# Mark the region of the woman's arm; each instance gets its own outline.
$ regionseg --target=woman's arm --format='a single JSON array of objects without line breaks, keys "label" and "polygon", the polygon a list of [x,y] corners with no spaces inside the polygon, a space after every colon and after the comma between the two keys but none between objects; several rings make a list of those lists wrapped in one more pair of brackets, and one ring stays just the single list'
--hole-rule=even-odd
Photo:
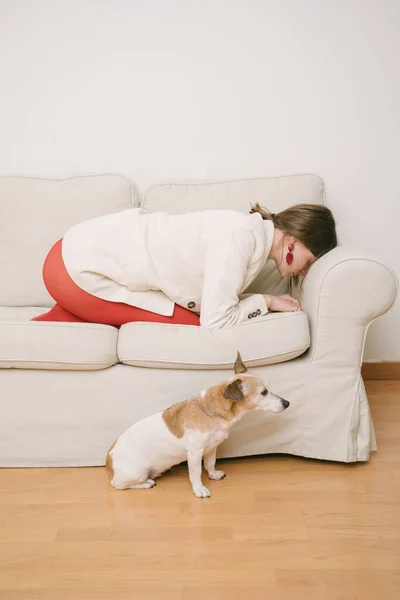
[{"label": "woman's arm", "polygon": [[254,251],[254,238],[252,232],[241,228],[224,234],[208,248],[205,267],[200,321],[202,326],[212,329],[228,327],[244,321],[255,319],[267,313],[268,309],[264,296],[260,294],[255,294],[240,301],[238,296],[245,280],[250,262]]}]

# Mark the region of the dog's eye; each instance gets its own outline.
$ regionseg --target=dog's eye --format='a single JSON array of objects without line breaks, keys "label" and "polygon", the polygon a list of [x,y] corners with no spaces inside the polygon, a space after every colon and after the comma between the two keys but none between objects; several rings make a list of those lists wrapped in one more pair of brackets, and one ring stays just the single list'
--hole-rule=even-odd
[{"label": "dog's eye", "polygon": [[261,392],[262,395],[266,396],[268,393],[268,392],[267,388],[264,388]]}]

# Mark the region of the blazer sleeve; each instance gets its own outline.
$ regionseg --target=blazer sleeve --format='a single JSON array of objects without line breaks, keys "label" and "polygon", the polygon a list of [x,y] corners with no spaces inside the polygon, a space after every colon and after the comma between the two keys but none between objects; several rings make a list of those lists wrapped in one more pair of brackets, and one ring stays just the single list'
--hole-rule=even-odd
[{"label": "blazer sleeve", "polygon": [[217,239],[209,245],[206,257],[200,319],[201,325],[210,329],[229,327],[241,322],[252,320],[266,314],[268,310],[263,294],[255,294],[239,301],[239,294],[245,280],[249,264],[253,255],[255,241],[251,230],[236,229]]}]

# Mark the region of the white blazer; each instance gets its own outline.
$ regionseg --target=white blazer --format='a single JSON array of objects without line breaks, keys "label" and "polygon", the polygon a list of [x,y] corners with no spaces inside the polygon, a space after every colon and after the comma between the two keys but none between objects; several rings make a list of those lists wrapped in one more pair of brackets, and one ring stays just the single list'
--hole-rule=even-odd
[{"label": "white blazer", "polygon": [[64,236],[62,246],[63,259],[69,275],[80,288],[93,295],[110,301],[121,302],[167,316],[172,316],[175,303],[200,314],[201,325],[210,328],[221,328],[264,315],[268,310],[262,294],[256,294],[239,301],[239,297],[255,278],[266,262],[273,242],[274,227],[271,221],[264,221],[258,213],[248,215],[228,210],[213,210],[177,215],[165,213],[150,213],[138,208],[96,218],[74,226]]}]

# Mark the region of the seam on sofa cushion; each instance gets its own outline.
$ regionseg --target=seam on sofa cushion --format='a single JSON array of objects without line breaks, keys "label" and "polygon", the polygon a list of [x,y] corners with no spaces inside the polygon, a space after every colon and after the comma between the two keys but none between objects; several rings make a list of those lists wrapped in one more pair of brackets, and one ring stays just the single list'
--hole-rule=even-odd
[{"label": "seam on sofa cushion", "polygon": [[[86,364],[90,365],[95,364],[109,364],[109,363],[94,361],[82,361],[80,362],[76,360],[71,361],[65,360],[58,360],[36,359],[8,359],[0,358],[0,366],[2,362],[11,362],[18,363],[22,362],[37,363],[48,363],[71,364]],[[118,360],[110,364],[118,364]]]},{"label": "seam on sofa cushion", "polygon": [[268,180],[285,179],[303,177],[315,177],[319,179],[322,184],[323,192],[323,201],[325,205],[326,195],[325,183],[321,176],[314,173],[293,173],[293,174],[277,176],[263,177],[253,177],[234,179],[214,180],[193,182],[193,180],[172,182],[167,181],[154,184],[147,188],[141,197],[140,202],[142,207],[145,207],[147,195],[154,189],[160,187],[172,187],[191,186],[196,187],[200,186],[217,185],[231,183]]},{"label": "seam on sofa cushion", "polygon": [[110,325],[94,324],[89,323],[59,322],[48,322],[26,321],[0,321],[0,327],[5,325],[10,326],[31,326],[36,327],[38,326],[42,329],[51,329],[59,327],[61,329],[78,328],[82,326],[90,325],[90,328],[86,328],[87,330],[110,331],[118,331],[116,327]]},{"label": "seam on sofa cushion", "polygon": [[[118,357],[120,362],[128,360],[134,361],[155,362],[166,364],[177,364],[206,366],[207,365],[220,365],[224,366],[226,365],[230,366],[234,363],[232,361],[224,362],[213,362],[209,361],[206,363],[193,362],[185,361],[176,361],[165,359],[160,359],[136,358],[131,359]],[[286,355],[295,352],[306,351],[310,346],[301,346],[300,348],[296,348],[279,353],[275,353],[268,355],[264,355],[257,358],[246,358],[246,363],[268,359],[273,357],[277,357]]]},{"label": "seam on sofa cushion", "polygon": [[131,208],[134,208],[134,192],[136,192],[136,196],[138,201],[138,207],[140,207],[140,203],[141,199],[138,187],[136,185],[132,180],[120,174],[116,173],[100,173],[92,174],[88,173],[86,174],[75,175],[68,177],[62,177],[58,178],[52,177],[41,177],[21,175],[4,175],[0,176],[0,179],[27,179],[47,181],[53,181],[57,182],[68,181],[76,179],[108,177],[110,176],[117,177],[124,180],[128,183],[130,187],[131,203]]}]

